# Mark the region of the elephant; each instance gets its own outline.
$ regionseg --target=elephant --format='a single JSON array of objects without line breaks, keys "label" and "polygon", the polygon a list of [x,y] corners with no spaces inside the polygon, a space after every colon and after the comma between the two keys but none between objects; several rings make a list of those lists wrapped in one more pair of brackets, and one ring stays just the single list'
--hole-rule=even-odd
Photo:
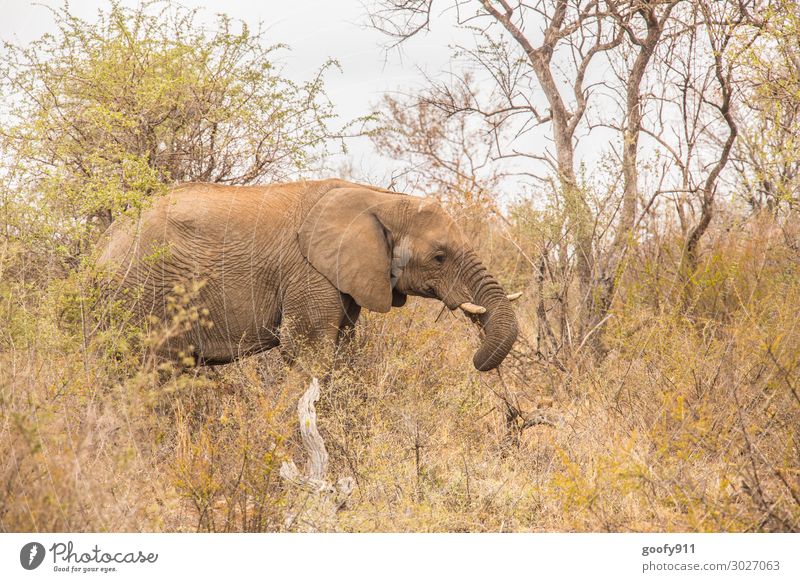
[{"label": "elephant", "polygon": [[98,264],[105,274],[105,294],[125,302],[127,312],[151,321],[170,322],[170,299],[178,285],[202,281],[192,303],[203,307],[213,325],[190,324],[163,348],[163,357],[177,359],[188,356],[196,364],[212,365],[229,363],[237,358],[278,347],[289,361],[296,357],[302,343],[333,349],[353,329],[362,308],[381,313],[404,305],[408,295],[438,299],[451,310],[460,308],[481,326],[484,335],[472,362],[479,371],[493,370],[505,359],[518,335],[517,321],[506,292],[484,266],[463,233],[437,201],[337,179],[330,179],[257,186],[238,186],[189,182],[172,188],[133,219],[116,221],[108,228],[99,245]]}]

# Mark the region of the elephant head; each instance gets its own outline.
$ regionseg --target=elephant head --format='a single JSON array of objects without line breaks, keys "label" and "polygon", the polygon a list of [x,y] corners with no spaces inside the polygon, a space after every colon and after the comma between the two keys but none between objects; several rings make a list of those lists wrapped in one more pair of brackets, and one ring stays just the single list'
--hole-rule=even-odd
[{"label": "elephant head", "polygon": [[517,337],[517,323],[507,295],[495,278],[490,275],[459,228],[434,200],[360,187],[343,187],[330,190],[310,210],[299,231],[300,249],[310,264],[342,292],[350,295],[361,306],[373,311],[388,312],[391,306],[402,307],[408,295],[440,299],[451,310],[460,307],[478,321],[485,333],[482,344],[473,357],[473,363],[478,370],[487,371],[497,367],[507,355]]}]

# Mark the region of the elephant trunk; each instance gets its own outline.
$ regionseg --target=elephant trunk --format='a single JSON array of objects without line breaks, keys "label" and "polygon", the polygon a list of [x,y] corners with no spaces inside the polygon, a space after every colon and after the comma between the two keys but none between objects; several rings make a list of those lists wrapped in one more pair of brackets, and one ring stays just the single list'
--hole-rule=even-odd
[{"label": "elephant trunk", "polygon": [[486,309],[484,313],[476,312],[473,317],[478,320],[484,332],[483,342],[473,358],[474,367],[481,371],[489,371],[499,366],[511,349],[517,337],[518,332],[517,321],[506,293],[496,279],[490,275],[474,254],[465,261],[466,267],[463,272],[465,287],[471,291],[475,304]]}]

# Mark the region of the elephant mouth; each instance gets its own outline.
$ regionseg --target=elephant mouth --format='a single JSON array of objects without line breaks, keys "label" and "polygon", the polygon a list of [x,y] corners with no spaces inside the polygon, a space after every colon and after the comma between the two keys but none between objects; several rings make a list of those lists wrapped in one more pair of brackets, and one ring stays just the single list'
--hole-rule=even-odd
[{"label": "elephant mouth", "polygon": [[436,291],[433,287],[428,286],[421,289],[417,292],[415,294],[419,296],[424,298],[435,299],[439,299],[444,301],[441,297]]}]

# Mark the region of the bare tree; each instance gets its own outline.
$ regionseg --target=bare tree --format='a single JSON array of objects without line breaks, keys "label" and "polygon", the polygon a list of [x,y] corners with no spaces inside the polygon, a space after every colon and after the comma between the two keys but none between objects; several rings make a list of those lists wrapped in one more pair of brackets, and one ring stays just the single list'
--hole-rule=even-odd
[{"label": "bare tree", "polygon": [[[473,32],[473,45],[458,47],[458,54],[468,59],[472,71],[451,73],[447,80],[429,79],[428,88],[416,97],[386,102],[395,127],[407,127],[413,106],[430,117],[437,113],[444,121],[469,117],[482,123],[487,137],[479,164],[482,176],[492,176],[482,191],[501,185],[491,165],[512,162],[518,165],[499,174],[551,187],[547,195],[561,211],[562,225],[527,258],[537,290],[539,322],[539,351],[556,364],[555,353],[567,357],[582,350],[602,354],[602,329],[609,317],[631,245],[639,240],[638,226],[649,212],[671,213],[664,202],[673,199],[684,242],[678,270],[683,281],[689,281],[697,267],[700,243],[714,215],[715,198],[739,131],[734,114],[736,85],[734,51],[743,48],[736,35],[741,32],[747,12],[740,2],[695,0],[554,0],[525,3],[500,0],[442,3],[455,13],[458,26]],[[615,129],[622,140],[619,167],[621,190],[603,194],[582,178],[576,152],[583,133],[599,126]],[[400,44],[437,24],[432,0],[380,0],[371,12],[372,24]],[[662,160],[656,187],[646,192],[641,191],[640,162],[642,148]],[[409,148],[452,177],[464,172],[464,166],[445,161],[428,140],[426,147]],[[607,90],[618,96],[619,114],[602,110],[608,103]],[[427,138],[421,123],[412,133],[420,146]],[[447,130],[439,123],[438,145],[447,140]],[[477,190],[482,179],[473,170],[469,179]],[[532,141],[546,130],[547,144]],[[610,67],[616,69],[616,80],[603,73]]]},{"label": "bare tree", "polygon": [[603,317],[609,311],[620,277],[620,269],[630,242],[634,236],[633,231],[637,221],[637,204],[639,200],[639,145],[643,119],[644,99],[641,90],[643,80],[673,10],[680,0],[644,1],[638,0],[623,2],[607,0],[609,12],[623,30],[635,53],[635,58],[624,79],[625,106],[623,123],[620,129],[623,137],[622,156],[623,187],[622,206],[612,245],[606,256],[599,274],[601,285],[597,315]]},{"label": "bare tree", "polygon": [[[472,92],[466,100],[462,89],[469,83],[458,77],[450,83],[436,83],[425,101],[451,116],[467,113],[476,115],[485,121],[493,138],[495,160],[520,159],[532,165],[525,173],[543,180],[541,167],[549,168],[555,176],[554,187],[567,216],[566,231],[558,244],[559,269],[565,293],[559,298],[562,344],[571,344],[589,331],[597,306],[593,292],[595,276],[595,213],[579,183],[575,160],[577,131],[584,119],[591,98],[593,83],[586,81],[591,64],[623,41],[624,31],[608,13],[600,2],[557,0],[513,5],[505,1],[481,0],[477,3],[457,2],[452,5],[457,12],[459,24],[475,33],[475,46],[459,48],[491,81],[492,89],[484,96]],[[433,1],[384,0],[371,11],[373,25],[401,43],[430,27]],[[542,126],[548,126],[554,150],[537,151],[522,144],[520,138]],[[568,291],[573,262],[578,284],[578,310],[571,323]],[[525,27],[529,22],[541,22],[541,35]],[[513,137],[507,140],[499,139],[503,128]],[[569,80],[562,79],[565,69],[569,69]]]},{"label": "bare tree", "polygon": [[[744,17],[735,4],[698,0],[695,5],[694,13],[697,19],[694,29],[702,29],[701,33],[707,37],[711,61],[702,85],[691,82],[683,85],[684,99],[695,98],[698,105],[696,111],[700,112],[704,106],[714,110],[718,121],[722,121],[727,128],[727,137],[712,136],[719,145],[719,152],[717,158],[704,173],[705,177],[697,187],[700,204],[700,216],[688,232],[681,261],[680,272],[684,280],[688,280],[696,271],[698,259],[698,246],[712,219],[718,180],[728,161],[738,130],[732,109],[734,73],[733,69],[734,63],[729,53],[734,35]],[[703,132],[712,123],[708,122],[703,125]]]}]

